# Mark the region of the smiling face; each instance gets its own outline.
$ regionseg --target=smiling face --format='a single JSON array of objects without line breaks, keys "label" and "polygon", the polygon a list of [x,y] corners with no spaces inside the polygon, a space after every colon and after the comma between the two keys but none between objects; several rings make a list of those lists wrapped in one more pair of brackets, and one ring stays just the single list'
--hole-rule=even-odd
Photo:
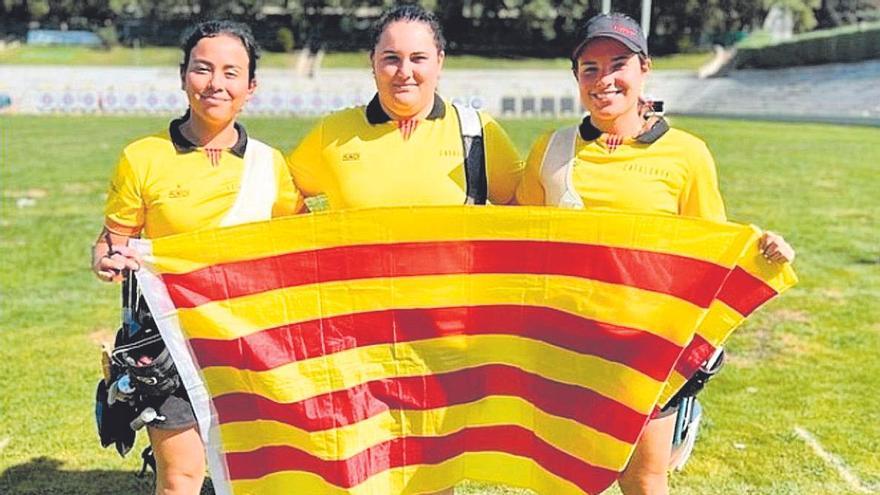
[{"label": "smiling face", "polygon": [[650,70],[650,62],[642,59],[623,44],[610,38],[596,38],[586,45],[576,59],[575,75],[578,81],[581,103],[590,114],[592,120],[600,122],[611,122],[618,118],[638,116],[639,108],[639,100],[644,82]]},{"label": "smiling face", "polygon": [[187,66],[182,70],[182,88],[186,92],[192,116],[212,126],[223,126],[234,120],[256,88],[256,80],[249,77],[249,55],[241,40],[234,36],[221,34],[216,36],[203,38],[192,48]]},{"label": "smiling face", "polygon": [[384,110],[395,120],[417,117],[423,117],[430,112],[445,54],[437,48],[433,31],[426,23],[411,21],[396,21],[388,25],[382,33],[371,56],[371,60],[380,102]]}]

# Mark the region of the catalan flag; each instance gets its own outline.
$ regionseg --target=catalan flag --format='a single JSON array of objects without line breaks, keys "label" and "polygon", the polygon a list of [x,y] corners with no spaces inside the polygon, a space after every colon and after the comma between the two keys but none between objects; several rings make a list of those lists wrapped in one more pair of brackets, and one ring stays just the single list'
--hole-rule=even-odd
[{"label": "catalan flag", "polygon": [[466,479],[524,487],[545,495],[600,493],[618,478],[648,418],[728,335],[751,311],[796,282],[790,266],[766,264],[757,252],[758,230],[752,227],[668,216],[601,213],[545,208],[433,207],[381,209],[320,213],[138,242],[147,263],[137,276],[193,402],[206,447],[215,490],[222,494],[337,494],[382,495],[438,491]]}]

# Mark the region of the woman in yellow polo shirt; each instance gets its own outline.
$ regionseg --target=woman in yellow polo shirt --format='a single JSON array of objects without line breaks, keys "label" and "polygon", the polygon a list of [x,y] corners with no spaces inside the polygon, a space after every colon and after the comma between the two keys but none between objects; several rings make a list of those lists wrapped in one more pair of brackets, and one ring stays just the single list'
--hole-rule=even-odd
[{"label": "woman in yellow polo shirt", "polygon": [[443,100],[436,91],[445,55],[445,43],[437,17],[418,6],[406,5],[387,11],[377,22],[373,30],[373,48],[369,55],[378,92],[368,105],[341,111],[323,118],[287,157],[297,188],[306,196],[325,195],[331,209],[362,207],[465,204],[489,202],[496,205],[512,202],[523,164],[515,148],[502,128],[489,115],[478,113],[485,146],[485,174],[482,178],[470,176],[464,166],[462,136],[459,120],[463,117],[456,108]]},{"label": "woman in yellow polo shirt", "polygon": [[[189,102],[189,109],[183,117],[172,121],[166,131],[132,142],[125,148],[113,175],[106,204],[104,226],[93,249],[92,268],[102,281],[120,281],[124,270],[138,269],[137,254],[125,245],[131,237],[152,238],[296,213],[302,206],[302,201],[293,184],[281,153],[250,137],[235,118],[256,89],[255,69],[259,51],[248,26],[225,21],[208,21],[199,24],[190,31],[183,44],[183,62],[180,67],[181,83]],[[190,401],[184,387],[180,386],[172,394],[148,399],[161,419],[149,423],[147,427],[157,466],[156,494],[198,494],[204,480],[205,456]]]},{"label": "woman in yellow polo shirt", "polygon": [[[683,131],[670,128],[664,119],[651,115],[651,104],[642,98],[642,89],[651,67],[646,40],[638,23],[623,14],[603,15],[588,20],[580,30],[577,44],[571,55],[572,69],[578,84],[582,106],[590,114],[577,126],[564,128],[540,137],[530,152],[523,177],[516,194],[518,204],[614,210],[693,216],[718,221],[726,221],[724,205],[718,188],[716,169],[711,153],[701,140]],[[639,440],[633,457],[618,481],[625,495],[641,494],[662,495],[668,493],[667,476],[676,413],[674,405],[650,421]],[[775,262],[792,261],[794,250],[778,234],[766,233],[760,241],[764,256]]]},{"label": "woman in yellow polo shirt", "polygon": [[[323,118],[288,156],[291,173],[298,188],[304,196],[325,195],[330,209],[369,207],[474,204],[506,204],[512,202],[523,165],[516,149],[502,128],[489,116],[481,112],[477,114],[485,150],[483,167],[465,166],[462,132],[465,109],[459,109],[443,100],[436,91],[445,55],[445,42],[437,17],[418,6],[406,5],[385,12],[373,27],[373,47],[369,55],[378,92],[368,105],[341,111]],[[454,490],[448,489],[436,494],[451,494]]]}]

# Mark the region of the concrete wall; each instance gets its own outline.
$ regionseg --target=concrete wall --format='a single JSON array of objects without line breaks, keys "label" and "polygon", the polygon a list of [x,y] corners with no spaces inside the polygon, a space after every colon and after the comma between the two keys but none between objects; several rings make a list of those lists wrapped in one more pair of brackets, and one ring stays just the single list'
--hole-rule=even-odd
[{"label": "concrete wall", "polygon": [[[836,121],[870,124],[880,124],[880,59],[866,62],[773,70],[742,70],[721,78],[699,79],[691,72],[657,71],[651,77],[646,92],[654,98],[664,100],[668,113],[801,120]],[[0,93],[8,93],[13,99],[12,112],[31,114],[52,113],[92,113],[115,114],[138,113],[180,114],[185,107],[185,98],[180,87],[176,68],[41,67],[37,66],[0,66]],[[501,117],[538,116],[573,116],[581,114],[575,82],[566,70],[447,70],[442,75],[439,92],[447,98],[467,103]],[[369,70],[322,70],[316,78],[297,76],[289,70],[263,69],[258,71],[259,89],[245,112],[256,115],[319,115],[333,110],[367,102],[375,91]]]}]

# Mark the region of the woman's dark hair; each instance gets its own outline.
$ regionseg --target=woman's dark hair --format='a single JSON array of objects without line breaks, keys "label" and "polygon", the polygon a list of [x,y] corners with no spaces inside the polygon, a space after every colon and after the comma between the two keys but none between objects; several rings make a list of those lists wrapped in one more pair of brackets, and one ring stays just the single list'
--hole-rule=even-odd
[{"label": "woman's dark hair", "polygon": [[181,47],[184,57],[180,67],[182,75],[186,70],[192,50],[201,39],[225,35],[233,36],[240,40],[248,53],[249,61],[249,80],[255,79],[256,63],[260,56],[260,50],[248,25],[237,22],[225,20],[210,20],[198,23],[184,32]]},{"label": "woman's dark hair", "polygon": [[426,10],[418,5],[401,5],[385,12],[378,18],[372,26],[371,33],[371,55],[372,55],[384,30],[391,24],[398,21],[413,22],[417,22],[425,24],[432,32],[434,37],[434,41],[438,51],[444,51],[446,44],[439,21],[435,14]]}]

